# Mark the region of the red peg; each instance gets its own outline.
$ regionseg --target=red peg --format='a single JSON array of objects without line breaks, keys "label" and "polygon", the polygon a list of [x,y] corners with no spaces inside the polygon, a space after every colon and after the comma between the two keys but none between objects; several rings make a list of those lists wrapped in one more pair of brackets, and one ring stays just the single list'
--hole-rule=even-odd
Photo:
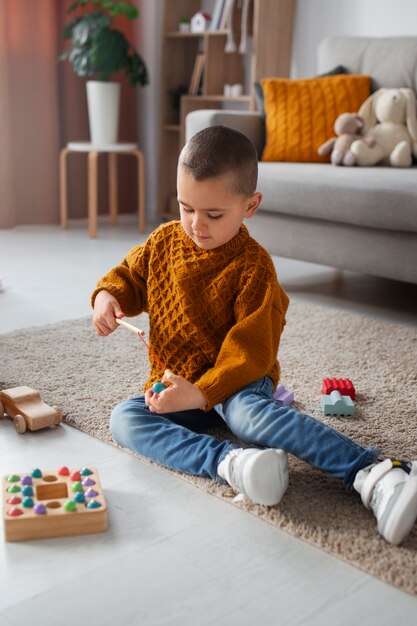
[{"label": "red peg", "polygon": [[68,476],[70,472],[69,471],[68,467],[64,466],[63,466],[58,470],[58,474],[62,476]]},{"label": "red peg", "polygon": [[7,503],[10,504],[15,505],[20,504],[22,500],[21,498],[17,496],[14,496],[7,499]]},{"label": "red peg", "polygon": [[19,516],[23,514],[23,511],[20,509],[16,507],[11,509],[6,513],[11,516]]},{"label": "red peg", "polygon": [[81,475],[79,471],[76,471],[72,473],[70,477],[71,481],[80,481],[81,479]]}]

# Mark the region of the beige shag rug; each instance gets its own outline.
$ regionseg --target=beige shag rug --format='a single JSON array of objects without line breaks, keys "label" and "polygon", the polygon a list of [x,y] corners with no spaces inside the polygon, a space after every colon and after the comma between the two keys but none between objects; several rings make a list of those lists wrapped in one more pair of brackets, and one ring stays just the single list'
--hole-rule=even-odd
[{"label": "beige shag rug", "polygon": [[[283,385],[295,391],[297,408],[327,422],[365,447],[370,444],[381,446],[384,456],[394,455],[406,459],[417,459],[416,385],[417,381],[417,329],[370,319],[359,315],[292,301],[280,350]],[[121,328],[107,338],[99,338],[93,332],[91,319],[85,318],[0,335],[1,372],[0,389],[26,384],[39,390],[47,403],[62,406],[66,423],[111,444],[108,428],[109,415],[113,406],[121,400],[141,393],[148,369],[146,350],[133,334]],[[244,501],[234,504],[270,523],[404,590],[417,595],[417,523],[401,547],[390,546],[377,534],[374,516],[363,507],[357,494],[348,494],[337,480],[328,477],[295,458],[290,457],[290,486],[279,506],[270,508]],[[356,415],[348,418],[322,417],[319,408],[321,381],[326,376],[351,378],[357,390]],[[201,489],[232,502],[234,493],[210,480],[177,474]],[[135,321],[146,330],[146,315]],[[227,437],[227,432],[216,431],[214,436]]]}]

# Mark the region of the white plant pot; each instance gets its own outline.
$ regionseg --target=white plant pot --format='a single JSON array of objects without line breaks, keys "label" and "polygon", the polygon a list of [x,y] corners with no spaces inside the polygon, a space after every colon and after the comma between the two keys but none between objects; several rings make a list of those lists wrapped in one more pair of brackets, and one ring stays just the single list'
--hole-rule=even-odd
[{"label": "white plant pot", "polygon": [[117,143],[118,139],[119,110],[120,106],[120,83],[116,82],[88,81],[86,86],[87,90],[88,113],[89,117],[90,137],[91,143],[97,146],[108,144]]}]

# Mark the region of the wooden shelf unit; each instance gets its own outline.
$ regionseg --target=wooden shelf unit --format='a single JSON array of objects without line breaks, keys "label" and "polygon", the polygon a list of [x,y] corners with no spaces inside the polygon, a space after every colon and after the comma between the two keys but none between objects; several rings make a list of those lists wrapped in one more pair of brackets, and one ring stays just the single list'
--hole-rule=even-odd
[{"label": "wooden shelf unit", "polygon": [[168,38],[170,37],[179,38],[198,38],[203,35],[216,36],[223,36],[228,34],[228,30],[218,30],[214,31],[207,31],[204,33],[185,32],[173,31],[168,32],[164,35]]},{"label": "wooden shelf unit", "polygon": [[[178,206],[176,200],[176,172],[178,155],[185,142],[185,116],[193,110],[203,109],[232,108],[231,104],[236,103],[238,109],[255,109],[253,83],[266,76],[288,76],[290,70],[291,50],[295,0],[252,0],[249,21],[249,34],[252,40],[248,54],[224,53],[229,30],[206,31],[202,33],[184,33],[178,31],[178,23],[183,16],[190,17],[201,8],[201,0],[164,0],[162,43],[160,143],[159,150],[159,194],[158,205],[161,218],[178,219]],[[194,96],[188,93],[196,57],[200,52],[206,56],[199,94]],[[245,67],[249,75],[250,92],[237,97],[227,97],[223,95],[225,84],[244,83]],[[240,10],[235,9],[235,42],[239,45]]]}]

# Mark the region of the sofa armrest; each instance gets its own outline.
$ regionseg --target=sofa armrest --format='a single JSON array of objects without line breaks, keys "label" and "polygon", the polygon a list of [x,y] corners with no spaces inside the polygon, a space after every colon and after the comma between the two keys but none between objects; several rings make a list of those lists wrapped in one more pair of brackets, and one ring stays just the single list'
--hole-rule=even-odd
[{"label": "sofa armrest", "polygon": [[260,158],[264,147],[265,139],[265,126],[264,119],[259,112],[255,112],[206,109],[208,110],[196,110],[191,112],[186,116],[185,125],[186,141],[197,132],[207,127],[218,125],[223,125],[239,131],[246,135],[254,144]]}]

